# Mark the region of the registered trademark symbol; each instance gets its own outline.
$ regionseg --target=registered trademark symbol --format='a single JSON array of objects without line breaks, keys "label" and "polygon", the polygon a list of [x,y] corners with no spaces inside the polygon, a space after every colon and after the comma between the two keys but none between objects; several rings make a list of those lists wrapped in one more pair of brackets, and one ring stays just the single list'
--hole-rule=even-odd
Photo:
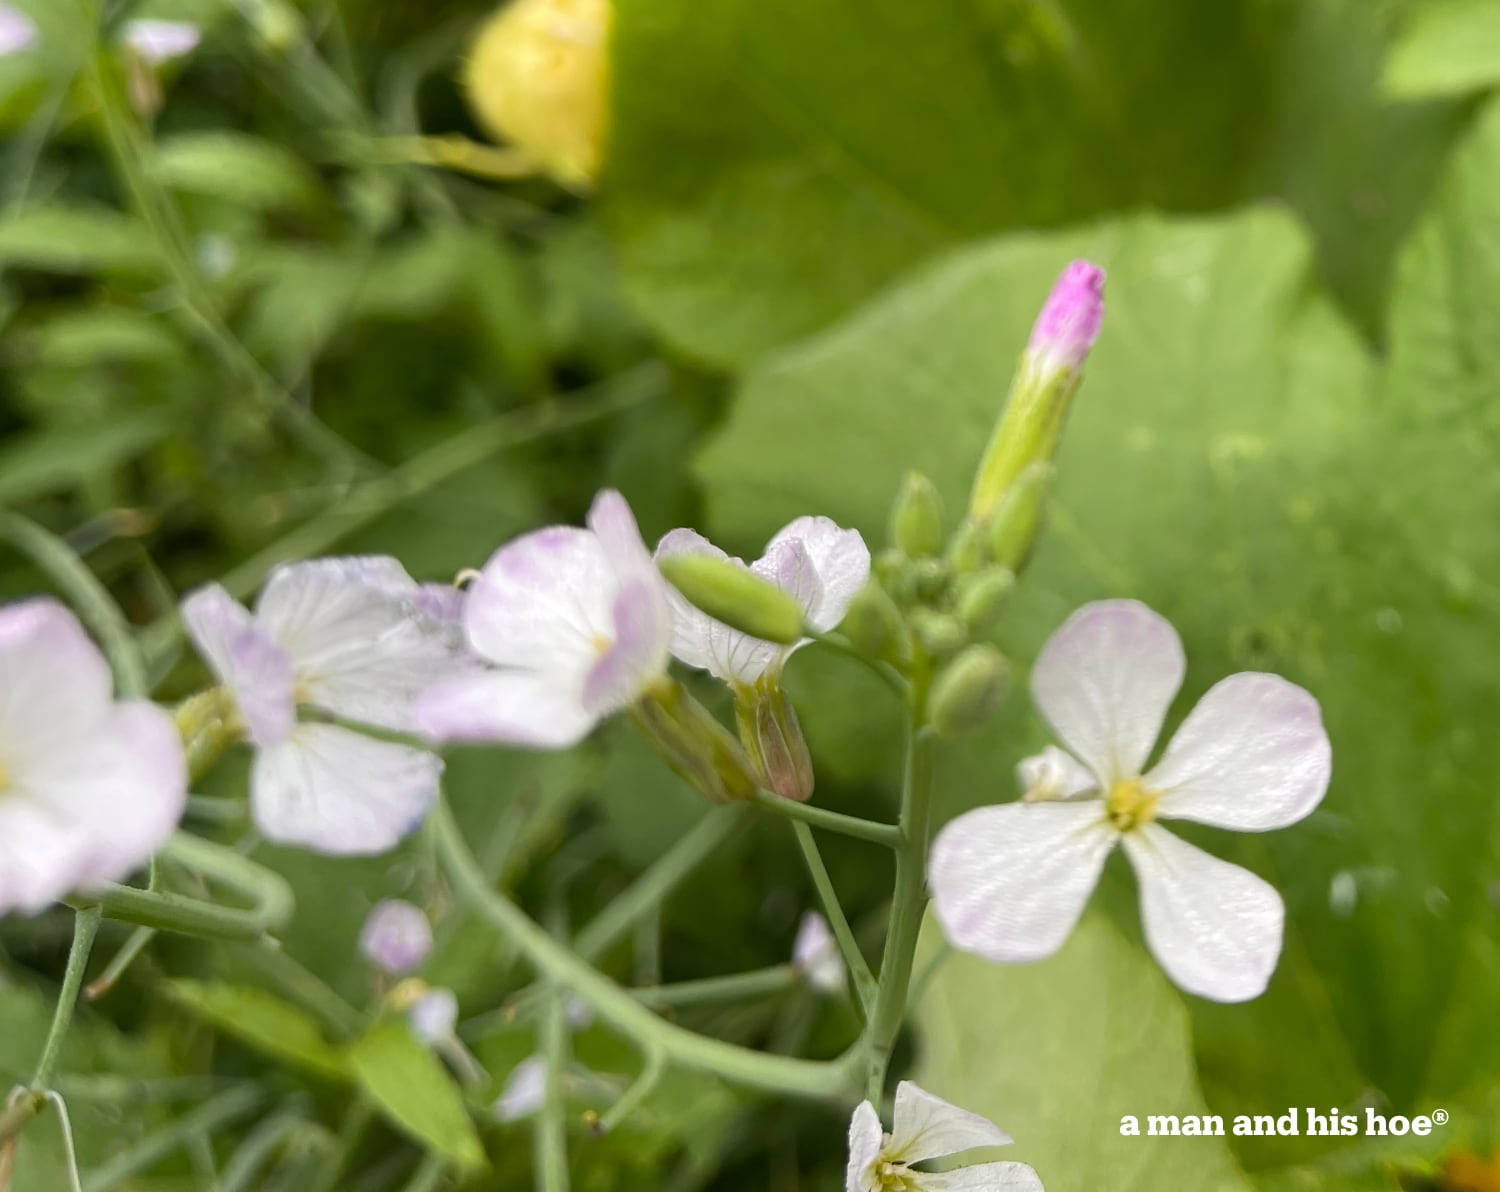
[{"label": "registered trademark symbol", "polygon": [[1432,1121],[1437,1125],[1445,1125],[1449,1119],[1449,1113],[1444,1109],[1435,1109],[1431,1115]]}]

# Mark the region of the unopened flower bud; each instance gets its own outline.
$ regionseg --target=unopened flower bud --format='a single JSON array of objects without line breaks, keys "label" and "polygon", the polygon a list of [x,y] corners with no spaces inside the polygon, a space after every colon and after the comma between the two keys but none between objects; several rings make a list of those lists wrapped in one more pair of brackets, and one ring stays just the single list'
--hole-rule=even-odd
[{"label": "unopened flower bud", "polygon": [[759,788],[759,779],[749,759],[735,738],[676,680],[661,679],[631,709],[632,720],[668,767],[713,802],[722,803],[747,798]]},{"label": "unopened flower bud", "polygon": [[934,680],[929,697],[928,718],[938,735],[947,739],[958,738],[982,724],[999,708],[1007,686],[1007,667],[1004,659],[994,647],[986,644],[970,645],[942,668]]},{"label": "unopened flower bud", "polygon": [[966,520],[953,535],[947,547],[946,558],[951,574],[962,577],[984,566],[988,556],[988,548],[986,528],[981,527],[971,520]]},{"label": "unopened flower bud", "polygon": [[949,570],[944,560],[933,558],[923,558],[915,561],[913,568],[917,595],[923,600],[934,601],[943,594],[949,579]]},{"label": "unopened flower bud", "polygon": [[751,636],[780,644],[793,644],[803,636],[803,609],[791,595],[745,568],[709,555],[683,553],[661,557],[658,562],[661,573],[691,604],[718,621]]},{"label": "unopened flower bud", "polygon": [[993,623],[1001,611],[1015,584],[1015,575],[1008,567],[992,566],[962,578],[958,586],[957,610],[960,617],[970,629],[982,629]]},{"label": "unopened flower bud", "polygon": [[943,541],[943,513],[941,497],[930,479],[918,472],[908,472],[892,508],[889,530],[890,541],[906,555],[913,558],[936,555],[941,550]]},{"label": "unopened flower bud", "polygon": [[915,600],[917,593],[914,561],[898,548],[891,547],[881,552],[875,560],[874,571],[886,591],[898,606],[904,606]]},{"label": "unopened flower bud", "polygon": [[872,580],[853,599],[840,628],[852,645],[861,653],[870,658],[896,658],[903,653],[902,646],[905,630],[900,611],[882,585]]},{"label": "unopened flower bud", "polygon": [[970,503],[971,516],[982,523],[993,517],[998,504],[1028,466],[1037,461],[1049,461],[1054,456],[1079,378],[1082,364],[1098,334],[1103,319],[1103,271],[1090,263],[1077,261],[1068,266],[1043,307],[1013,381],[1007,403],[977,473]]},{"label": "unopened flower bud", "polygon": [[366,918],[359,940],[360,953],[372,964],[388,974],[402,974],[420,967],[430,954],[434,942],[428,918],[420,908],[406,901],[390,899],[379,902]]},{"label": "unopened flower bud", "polygon": [[949,654],[961,648],[968,639],[968,630],[963,621],[956,616],[924,608],[915,610],[911,615],[911,626],[917,640],[927,654],[935,657]]},{"label": "unopened flower bud", "polygon": [[458,1014],[458,1005],[456,997],[452,990],[444,988],[431,988],[416,1000],[407,1011],[408,1019],[414,1034],[429,1045],[439,1045],[454,1037]]},{"label": "unopened flower bud", "polygon": [[998,503],[990,528],[990,555],[997,565],[1019,573],[1029,560],[1041,529],[1044,506],[1056,468],[1048,462],[1037,461],[1027,467]]},{"label": "unopened flower bud", "polygon": [[793,706],[778,682],[768,676],[751,687],[741,687],[736,693],[736,714],[742,742],[755,764],[766,788],[778,795],[799,802],[806,802],[813,792],[815,779],[811,757]]},{"label": "unopened flower bud", "polygon": [[498,139],[511,143],[564,185],[581,190],[589,190],[599,174],[607,131],[608,41],[612,11],[610,0],[518,0],[502,8],[485,26],[473,48],[464,75],[465,89],[478,123]]}]

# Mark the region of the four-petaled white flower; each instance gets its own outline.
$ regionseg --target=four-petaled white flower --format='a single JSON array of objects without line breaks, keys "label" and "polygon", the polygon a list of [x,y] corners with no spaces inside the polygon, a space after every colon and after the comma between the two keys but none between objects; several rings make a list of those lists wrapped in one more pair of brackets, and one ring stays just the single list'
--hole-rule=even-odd
[{"label": "four-petaled white flower", "polygon": [[298,722],[298,706],[395,733],[415,731],[411,708],[417,695],[440,677],[462,669],[457,633],[422,613],[423,591],[393,558],[328,558],[288,565],[271,574],[252,615],[217,584],[192,593],[181,606],[184,623],[197,648],[231,694],[256,753],[250,782],[254,822],[268,839],[334,854],[370,854],[388,850],[420,822],[436,798],[443,762],[427,750],[378,739],[339,724]]},{"label": "four-petaled white flower", "polygon": [[55,600],[38,598],[0,608],[0,913],[38,911],[77,888],[122,879],[142,864],[172,834],[185,804],[187,780],[183,746],[170,716],[145,700],[114,700],[112,677],[104,658],[73,615]]},{"label": "four-petaled white flower", "polygon": [[558,525],[529,533],[498,549],[466,592],[463,621],[472,651],[489,667],[437,683],[418,703],[418,720],[423,732],[437,741],[494,741],[537,748],[564,749],[583,739],[601,719],[634,703],[667,672],[670,625],[667,589],[642,541],[630,508],[619,493],[607,490],[594,499],[586,529]]},{"label": "four-petaled white flower", "polygon": [[367,917],[362,929],[359,941],[360,953],[372,964],[384,972],[392,975],[410,972],[420,967],[430,955],[433,945],[433,933],[428,917],[420,907],[401,899],[385,899],[376,904]]},{"label": "four-petaled white flower", "polygon": [[1182,644],[1170,623],[1137,601],[1119,600],[1086,604],[1055,633],[1040,654],[1030,680],[1036,704],[1072,754],[1054,750],[1021,765],[1030,801],[983,808],[959,816],[940,833],[930,855],[928,875],[938,919],[953,946],[999,962],[1035,961],[1058,950],[1077,921],[1113,845],[1122,844],[1137,873],[1146,941],[1170,977],[1186,991],[1226,1003],[1254,998],[1264,990],[1279,957],[1285,909],[1277,892],[1256,875],[1205,853],[1159,826],[1157,819],[1182,819],[1246,832],[1289,826],[1309,814],[1324,796],[1331,773],[1331,750],[1314,696],[1279,676],[1250,672],[1231,675],[1209,690],[1182,724],[1155,767],[1142,771],[1186,671]]},{"label": "four-petaled white flower", "polygon": [[854,1112],[849,1129],[849,1156],[845,1192],[1043,1192],[1043,1185],[1032,1167],[1016,1162],[989,1162],[940,1173],[913,1171],[912,1165],[977,1148],[1007,1145],[1013,1140],[986,1118],[953,1105],[904,1080],[896,1087],[893,1132],[884,1134],[877,1111],[869,1101],[862,1102]]},{"label": "four-petaled white flower", "polygon": [[[870,553],[858,531],[843,529],[827,517],[805,516],[793,521],[772,537],[763,556],[748,566],[748,570],[792,595],[804,610],[806,623],[822,633],[834,629],[842,620],[851,602],[870,577]],[[764,641],[729,627],[703,613],[674,590],[668,590],[672,606],[672,654],[687,665],[706,670],[729,683],[750,686],[765,676],[776,677],[788,656],[808,639],[787,646]],[[691,529],[676,529],[663,536],[656,549],[657,558],[680,554],[699,554],[746,566]]]},{"label": "four-petaled white flower", "polygon": [[802,918],[793,948],[793,966],[813,987],[826,993],[839,993],[846,988],[846,972],[837,944],[824,917],[816,912],[807,912]]}]

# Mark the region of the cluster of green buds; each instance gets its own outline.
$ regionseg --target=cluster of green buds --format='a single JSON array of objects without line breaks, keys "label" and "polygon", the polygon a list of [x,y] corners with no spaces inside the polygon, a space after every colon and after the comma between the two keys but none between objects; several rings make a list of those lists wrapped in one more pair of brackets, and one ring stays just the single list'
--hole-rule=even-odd
[{"label": "cluster of green buds", "polygon": [[999,706],[1007,685],[1007,662],[987,637],[1031,555],[1040,532],[1057,449],[1085,359],[1099,331],[1103,313],[1103,270],[1082,261],[1070,264],[1049,296],[1019,363],[1006,404],[976,475],[967,513],[951,526],[936,486],[920,473],[909,473],[893,505],[888,524],[889,546],[877,557],[874,577],[849,608],[842,630],[856,648],[901,670],[925,693],[927,720],[940,737],[959,737],[985,721]]}]

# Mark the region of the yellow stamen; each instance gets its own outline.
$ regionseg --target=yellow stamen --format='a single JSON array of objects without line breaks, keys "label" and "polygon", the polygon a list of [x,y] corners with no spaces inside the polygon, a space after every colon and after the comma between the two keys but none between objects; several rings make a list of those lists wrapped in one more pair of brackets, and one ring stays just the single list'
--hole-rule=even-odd
[{"label": "yellow stamen", "polygon": [[612,647],[613,643],[611,639],[602,633],[595,633],[592,638],[592,645],[595,652],[602,655]]},{"label": "yellow stamen", "polygon": [[1106,800],[1107,813],[1112,824],[1121,832],[1127,832],[1143,826],[1154,820],[1160,794],[1146,788],[1139,777],[1117,781],[1111,789]]}]

